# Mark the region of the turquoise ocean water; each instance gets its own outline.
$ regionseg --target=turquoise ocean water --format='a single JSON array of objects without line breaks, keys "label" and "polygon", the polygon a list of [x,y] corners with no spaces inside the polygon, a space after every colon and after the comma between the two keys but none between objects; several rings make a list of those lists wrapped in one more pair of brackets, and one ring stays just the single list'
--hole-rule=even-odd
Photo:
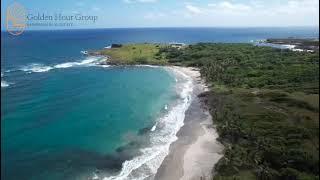
[{"label": "turquoise ocean water", "polygon": [[37,180],[42,179],[56,180],[73,179],[86,179],[97,176],[109,179],[127,179],[152,177],[168,151],[170,143],[175,140],[175,134],[183,124],[184,112],[188,105],[187,96],[191,87],[188,80],[166,69],[146,66],[136,67],[124,67],[98,66],[99,57],[85,57],[80,54],[81,50],[102,48],[112,43],[161,42],[183,42],[187,43],[206,42],[246,42],[273,37],[318,37],[318,30],[314,28],[210,28],[151,28],[149,29],[121,29],[54,31],[36,31],[26,32],[20,36],[11,36],[5,32],[1,32],[1,137],[1,178],[8,180],[23,179]]}]

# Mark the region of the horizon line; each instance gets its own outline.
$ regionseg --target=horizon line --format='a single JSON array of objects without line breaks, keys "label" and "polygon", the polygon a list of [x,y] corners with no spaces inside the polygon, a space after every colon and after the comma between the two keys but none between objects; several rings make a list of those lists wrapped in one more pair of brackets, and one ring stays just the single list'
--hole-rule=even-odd
[{"label": "horizon line", "polygon": [[[144,26],[138,27],[102,27],[84,28],[80,28],[62,29],[26,29],[23,31],[51,31],[70,30],[97,30],[102,29],[100,30],[107,29],[152,29],[171,28],[231,28],[237,28],[241,29],[250,28],[317,28],[319,31],[319,24],[318,26],[306,25],[304,26],[295,25],[291,26],[170,26],[148,27],[142,27]],[[6,29],[1,28],[1,32],[6,32]]]}]

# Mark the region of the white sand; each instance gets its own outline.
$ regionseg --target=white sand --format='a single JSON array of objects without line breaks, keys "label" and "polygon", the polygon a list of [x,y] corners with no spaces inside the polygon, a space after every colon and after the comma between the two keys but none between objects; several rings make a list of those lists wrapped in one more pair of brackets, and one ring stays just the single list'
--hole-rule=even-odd
[{"label": "white sand", "polygon": [[202,105],[198,97],[199,94],[208,90],[208,89],[204,82],[200,77],[200,71],[194,68],[180,67],[168,67],[169,69],[182,72],[193,79],[194,88],[192,98],[192,102],[186,114],[184,125],[177,134],[178,140],[170,145],[170,154],[167,156],[158,170],[155,179],[160,180],[191,180],[210,179],[213,173],[214,166],[222,156],[223,147],[216,139],[218,136],[212,122],[212,118],[210,114]]},{"label": "white sand", "polygon": [[180,180],[193,180],[191,179],[199,180],[200,178],[205,179],[211,179],[213,172],[213,167],[219,160],[222,156],[222,149],[223,151],[222,145],[215,141],[218,135],[214,129],[212,128],[212,124],[210,119],[207,120],[209,121],[201,123],[204,133],[203,135],[199,136],[196,142],[189,146],[187,150],[184,155],[183,172],[183,176]]}]

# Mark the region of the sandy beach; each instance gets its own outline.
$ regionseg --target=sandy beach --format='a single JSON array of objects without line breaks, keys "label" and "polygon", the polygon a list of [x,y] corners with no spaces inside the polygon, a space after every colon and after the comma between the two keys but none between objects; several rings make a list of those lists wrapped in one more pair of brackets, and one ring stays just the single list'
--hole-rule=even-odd
[{"label": "sandy beach", "polygon": [[215,130],[212,121],[212,117],[200,101],[200,100],[197,96],[201,93],[208,90],[204,82],[200,77],[200,72],[196,68],[178,67],[167,67],[179,71],[192,78],[194,87],[192,95],[192,101],[190,106],[186,113],[184,125],[177,134],[178,140],[171,144],[169,155],[164,160],[159,168],[155,177],[156,180],[189,180],[210,179],[212,176],[214,166],[222,156],[223,147],[216,139],[218,135]]}]

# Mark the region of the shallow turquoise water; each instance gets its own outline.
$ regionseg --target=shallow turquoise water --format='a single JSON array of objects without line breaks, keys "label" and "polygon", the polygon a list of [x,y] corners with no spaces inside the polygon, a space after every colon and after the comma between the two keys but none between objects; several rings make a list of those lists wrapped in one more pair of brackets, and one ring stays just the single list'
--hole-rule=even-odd
[{"label": "shallow turquoise water", "polygon": [[113,155],[117,148],[130,142],[139,132],[142,128],[151,127],[167,103],[175,98],[174,85],[174,78],[165,70],[161,68],[143,67],[118,68],[112,67],[107,68],[97,67],[80,67],[59,70],[61,69],[52,70],[48,72],[24,74],[33,80],[32,84],[20,84],[13,88],[9,87],[2,92],[2,119],[1,124],[3,162],[6,168],[3,176],[9,179],[16,179],[34,176],[33,180],[49,174],[52,179],[67,178],[83,170],[87,171],[97,169],[104,163],[106,167],[115,160],[119,162],[124,159],[106,159],[106,155]]}]

